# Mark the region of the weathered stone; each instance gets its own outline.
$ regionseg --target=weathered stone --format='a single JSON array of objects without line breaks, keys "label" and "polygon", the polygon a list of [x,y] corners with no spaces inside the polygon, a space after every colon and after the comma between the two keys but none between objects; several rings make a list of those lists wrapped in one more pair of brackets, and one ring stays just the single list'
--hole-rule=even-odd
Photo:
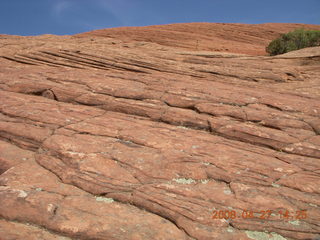
[{"label": "weathered stone", "polygon": [[[276,57],[256,56],[264,53],[265,44],[280,33],[293,29],[302,25],[275,24],[251,25],[227,24],[180,24],[176,25],[103,30],[74,36],[1,37],[0,65],[0,239],[123,239],[138,240],[161,239],[165,240],[256,239],[318,239],[320,232],[320,154],[319,121],[320,117],[319,64],[320,51],[318,47]],[[203,38],[196,47],[191,44],[195,35]],[[282,217],[287,210],[291,218]],[[316,29],[320,26],[305,26]]]}]

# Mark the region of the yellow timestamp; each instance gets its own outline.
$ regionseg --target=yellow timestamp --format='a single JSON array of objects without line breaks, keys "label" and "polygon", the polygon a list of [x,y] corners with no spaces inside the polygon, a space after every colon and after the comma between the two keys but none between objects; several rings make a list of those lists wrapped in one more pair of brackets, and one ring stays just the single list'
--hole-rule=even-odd
[{"label": "yellow timestamp", "polygon": [[246,219],[255,218],[264,219],[266,220],[272,217],[278,216],[280,218],[278,219],[287,220],[300,220],[307,219],[308,215],[307,210],[299,210],[295,211],[283,210],[266,210],[258,211],[244,210],[240,211],[230,210],[214,210],[212,213],[212,219],[241,219],[239,218]]}]

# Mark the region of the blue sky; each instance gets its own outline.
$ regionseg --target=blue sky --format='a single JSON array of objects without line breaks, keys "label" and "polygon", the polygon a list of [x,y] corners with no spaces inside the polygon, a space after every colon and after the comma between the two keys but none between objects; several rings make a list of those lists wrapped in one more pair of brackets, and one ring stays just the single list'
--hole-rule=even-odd
[{"label": "blue sky", "polygon": [[320,24],[320,0],[0,0],[0,34],[31,35],[48,34],[73,34],[98,29],[125,26],[140,26],[188,22],[214,22],[237,23],[259,23],[274,22],[297,23]]}]

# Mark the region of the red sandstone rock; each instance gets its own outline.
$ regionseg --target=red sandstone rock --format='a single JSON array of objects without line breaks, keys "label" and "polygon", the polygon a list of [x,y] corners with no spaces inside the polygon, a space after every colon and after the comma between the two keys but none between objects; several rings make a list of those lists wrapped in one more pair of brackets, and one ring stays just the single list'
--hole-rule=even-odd
[{"label": "red sandstone rock", "polygon": [[[34,37],[0,36],[0,139],[0,239],[131,239],[182,239],[187,240],[232,239],[318,239],[320,232],[320,134],[319,47],[274,57],[242,55],[238,53],[263,54],[263,46],[276,35],[302,25],[278,24],[251,25],[227,24],[181,24],[143,28],[113,29],[78,35],[61,37],[49,35]],[[213,219],[215,211],[229,214],[235,210],[237,218]],[[206,43],[199,43],[198,50],[190,42],[207,34]],[[230,53],[211,52],[216,46],[227,48]],[[281,213],[290,212],[291,218],[287,220]],[[216,40],[209,44],[214,34]],[[272,215],[262,215],[271,211]],[[316,29],[320,26],[307,26]],[[250,218],[250,211],[255,212]]]},{"label": "red sandstone rock", "polygon": [[109,29],[104,29],[76,35],[78,37],[107,37],[126,42],[130,44],[134,40],[136,46],[147,45],[149,42],[172,47],[200,51],[214,51],[236,53],[256,55],[264,55],[266,45],[272,40],[276,38],[281,34],[291,31],[298,28],[302,28],[320,30],[319,25],[295,24],[282,24],[274,23],[258,24],[254,25],[250,24],[207,23],[182,23],[178,24],[173,24],[156,26],[142,27],[125,27]]}]

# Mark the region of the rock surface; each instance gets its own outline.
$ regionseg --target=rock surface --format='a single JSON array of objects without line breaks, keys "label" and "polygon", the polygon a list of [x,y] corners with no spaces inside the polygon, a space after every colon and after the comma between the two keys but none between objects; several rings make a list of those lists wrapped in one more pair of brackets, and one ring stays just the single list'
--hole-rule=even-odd
[{"label": "rock surface", "polygon": [[[73,36],[51,36],[24,37],[1,35],[0,43],[0,239],[58,239],[155,240],[272,239],[317,240],[320,233],[320,46],[275,57],[255,56],[263,53],[262,45],[272,36],[295,28],[299,25],[282,24],[270,25],[179,24],[157,27],[104,30]],[[190,48],[191,34],[210,34],[207,30],[221,34],[224,39],[206,47]],[[233,46],[238,34],[243,35],[243,40]],[[166,35],[171,32],[170,37],[158,36],[160,30]],[[213,49],[214,44],[230,49]],[[220,220],[219,212],[228,214]]]},{"label": "rock surface", "polygon": [[318,25],[272,23],[262,24],[237,24],[215,23],[181,23],[179,24],[174,24],[154,26],[144,27],[125,27],[109,29],[104,29],[75,35],[81,37],[109,37],[126,42],[139,41],[141,45],[150,42],[172,47],[200,51],[218,51],[234,53],[238,53],[256,55],[261,55],[265,54],[265,48],[270,41],[276,38],[281,34],[291,31],[298,28],[303,28],[316,30],[320,30],[320,26]]}]

